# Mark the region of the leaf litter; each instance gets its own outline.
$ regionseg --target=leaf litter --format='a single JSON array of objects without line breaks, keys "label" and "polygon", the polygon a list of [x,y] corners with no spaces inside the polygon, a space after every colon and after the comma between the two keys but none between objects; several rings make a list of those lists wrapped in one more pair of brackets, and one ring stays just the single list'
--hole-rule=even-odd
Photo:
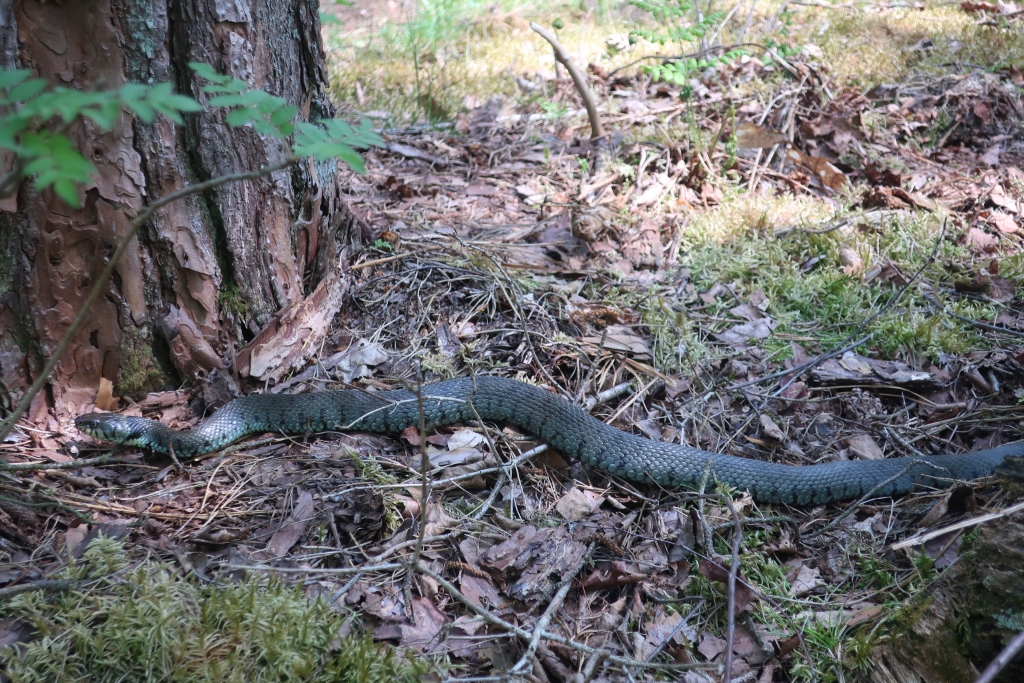
[{"label": "leaf litter", "polygon": [[[680,89],[630,77],[608,78],[592,69],[591,86],[606,100],[621,99],[618,125],[627,132],[684,121],[712,144],[698,145],[682,137],[659,145],[625,134],[614,171],[584,179],[577,162],[591,151],[582,129],[568,119],[534,124],[531,109],[494,98],[457,117],[455,131],[417,130],[389,134],[388,148],[367,152],[367,176],[352,176],[344,215],[354,240],[344,302],[289,320],[291,335],[315,335],[319,353],[297,356],[289,341],[262,340],[244,358],[251,378],[272,378],[268,391],[293,393],[349,384],[370,391],[395,385],[394,377],[440,379],[469,372],[491,372],[559,387],[580,403],[624,384],[627,392],[591,404],[598,418],[652,438],[791,464],[990,447],[1018,435],[1023,322],[1016,287],[1024,206],[1019,95],[997,74],[958,74],[861,91],[833,84],[806,54],[790,59],[802,80],[782,82],[779,107],[737,98],[730,84],[766,74],[760,59],[719,66],[696,81],[691,102],[679,104]],[[0,525],[7,529],[0,579],[11,587],[54,571],[100,534],[122,534],[133,548],[172,555],[185,570],[212,577],[256,565],[303,577],[306,593],[357,613],[375,638],[453,663],[461,674],[489,676],[506,672],[528,645],[510,626],[531,634],[566,580],[569,587],[546,628],[531,675],[559,681],[588,663],[587,642],[625,661],[692,667],[685,680],[708,680],[698,669],[720,670],[727,649],[731,511],[686,494],[640,488],[549,454],[534,455],[509,472],[502,465],[538,445],[512,430],[472,424],[399,439],[363,434],[327,435],[314,442],[281,438],[185,466],[129,451],[115,464],[46,470],[89,452],[54,416],[36,413],[22,440],[3,446],[5,463],[43,465],[0,487]],[[832,349],[740,274],[706,283],[688,257],[693,217],[723,208],[737,187],[754,194],[858,205],[862,210],[834,229],[834,259],[813,251],[826,240],[800,224],[793,239],[807,239],[799,270],[833,269],[851,280],[881,288],[905,288],[914,269],[853,248],[856,236],[888,230],[893,222],[943,210],[952,224],[939,257],[954,279],[928,286],[947,301],[983,304],[995,329],[978,328],[990,348],[962,354],[886,356],[879,347],[861,346],[797,370]],[[886,545],[918,527],[937,528],[978,507],[999,508],[1004,494],[986,486],[932,501],[927,495],[863,503],[834,529],[810,541],[792,533],[819,526],[842,509],[770,510],[739,499],[731,503],[744,523],[732,634],[733,675],[761,676],[821,654],[799,639],[809,620],[875,624],[893,589],[917,580],[917,564]],[[203,392],[163,391],[122,407],[177,428],[192,425],[217,400]],[[961,538],[952,531],[919,547],[940,571],[957,561]],[[865,585],[857,567],[877,554],[887,577]],[[431,496],[421,499],[420,446],[433,467]],[[459,592],[408,566],[423,533],[421,564]],[[787,225],[754,221],[750,227],[780,241]],[[965,3],[964,12],[1007,13],[983,3]],[[780,372],[779,381],[727,389]],[[605,663],[609,680],[630,666]],[[102,389],[96,404],[119,400]]]}]

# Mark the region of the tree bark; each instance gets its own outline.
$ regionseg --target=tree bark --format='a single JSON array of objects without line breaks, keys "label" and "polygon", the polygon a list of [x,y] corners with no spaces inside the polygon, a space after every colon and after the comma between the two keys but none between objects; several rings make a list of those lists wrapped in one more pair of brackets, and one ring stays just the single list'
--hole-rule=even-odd
[{"label": "tree bark", "polygon": [[[111,283],[55,370],[47,397],[34,401],[30,417],[42,426],[51,407],[61,416],[74,415],[93,402],[102,377],[112,381],[120,395],[136,396],[201,376],[233,362],[235,347],[255,338],[280,311],[295,308],[324,281],[337,290],[337,247],[330,219],[342,208],[336,164],[304,162],[259,180],[233,183],[171,204],[157,212],[126,252]],[[162,118],[149,125],[124,112],[112,133],[100,133],[88,120],[74,125],[68,134],[97,170],[93,182],[79,191],[83,209],[71,210],[50,191],[37,193],[25,182],[16,196],[0,203],[0,407],[7,409],[22,395],[60,339],[129,224],[147,202],[193,183],[274,163],[288,154],[284,143],[246,128],[228,128],[221,109],[189,116],[181,128]],[[297,105],[302,119],[314,120],[334,115],[326,94],[328,80],[321,38],[317,0],[50,0],[0,0],[0,66],[32,69],[35,75],[69,87],[112,89],[129,82],[174,82],[176,89],[204,103],[206,96],[187,63],[202,62]]]}]

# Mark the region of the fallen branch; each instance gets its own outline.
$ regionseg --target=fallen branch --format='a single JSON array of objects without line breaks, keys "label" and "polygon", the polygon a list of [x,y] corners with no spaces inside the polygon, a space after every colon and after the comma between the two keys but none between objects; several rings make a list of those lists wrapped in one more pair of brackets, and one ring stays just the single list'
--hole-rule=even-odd
[{"label": "fallen branch", "polygon": [[574,569],[565,575],[556,593],[535,625],[533,634],[526,650],[520,659],[512,668],[509,673],[513,675],[521,675],[532,661],[543,634],[555,613],[564,601],[577,575],[586,563],[595,548],[592,542]]},{"label": "fallen branch", "polygon": [[1007,328],[1001,327],[962,316],[954,312],[933,296],[925,293],[924,298],[933,308],[936,308],[950,316],[979,329],[996,332],[1019,338],[1024,338],[1024,332]]},{"label": "fallen branch", "polygon": [[[906,474],[914,467],[918,465],[925,465],[940,470],[944,470],[939,466],[917,457],[912,457],[906,466],[894,475],[876,485],[854,503],[847,506],[846,510],[824,527],[816,531],[804,534],[803,539],[808,540],[818,536],[834,528],[852,513],[860,509],[861,505],[874,496],[884,490],[884,488]],[[891,436],[895,436],[892,432],[887,431]]]},{"label": "fallen branch", "polygon": [[898,550],[925,543],[930,540],[954,531],[980,525],[980,524],[1002,518],[1024,510],[1024,501],[1003,510],[964,520],[951,525],[916,535],[908,539],[901,541],[890,546],[889,550]]},{"label": "fallen branch", "polygon": [[597,140],[603,138],[605,134],[600,118],[595,101],[587,86],[585,78],[558,40],[554,35],[534,22],[531,22],[529,27],[551,44],[557,61],[563,64],[569,73],[584,103],[590,122],[592,134],[590,140]]},{"label": "fallen branch", "polygon": [[42,471],[72,469],[88,466],[115,464],[131,465],[136,464],[115,456],[107,455],[93,458],[78,459],[69,462],[55,463],[51,462],[43,463],[6,463],[0,462],[0,471],[16,472],[21,471]]},{"label": "fallen branch", "polygon": [[764,382],[773,379],[790,375],[790,379],[784,382],[771,396],[779,397],[800,375],[828,359],[851,350],[873,338],[873,332],[856,341],[851,341],[870,324],[885,314],[899,302],[910,287],[920,276],[926,268],[934,262],[940,245],[946,231],[946,222],[944,221],[940,233],[936,239],[929,257],[892,299],[883,306],[874,314],[857,325],[853,332],[838,346],[832,350],[791,369],[784,370],[749,381],[729,386],[724,391],[732,391]]},{"label": "fallen branch", "polygon": [[389,571],[408,568],[406,563],[386,563],[376,565],[355,567],[333,568],[287,567],[277,567],[266,565],[243,565],[230,564],[225,567],[232,570],[257,571],[265,571],[290,574],[349,575],[380,571]]}]

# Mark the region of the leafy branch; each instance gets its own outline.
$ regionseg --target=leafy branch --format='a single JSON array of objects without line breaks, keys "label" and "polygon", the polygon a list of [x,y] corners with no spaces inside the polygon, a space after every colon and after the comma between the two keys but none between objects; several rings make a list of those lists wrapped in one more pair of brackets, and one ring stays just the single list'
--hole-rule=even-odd
[{"label": "leafy branch", "polygon": [[[719,23],[727,21],[731,14],[719,11],[703,15],[692,1],[686,0],[629,0],[629,4],[649,13],[658,26],[657,30],[638,28],[631,31],[628,38],[632,44],[640,39],[659,44],[674,43],[680,46],[682,52],[686,52],[685,45],[699,41],[713,31]],[[707,47],[703,47],[703,56],[672,59],[668,58],[661,64],[644,66],[643,70],[656,81],[660,80],[678,85],[686,85],[693,72],[731,61],[748,53],[742,49],[731,49],[717,56],[709,56]],[[696,20],[691,24],[686,17],[692,12],[696,14]]]},{"label": "leafy branch", "polygon": [[[69,206],[79,207],[78,185],[88,183],[97,169],[76,147],[66,133],[77,120],[88,119],[103,133],[113,130],[125,109],[146,123],[151,123],[161,114],[180,126],[184,122],[182,114],[201,112],[206,108],[190,96],[174,93],[170,82],[151,85],[131,83],[111,91],[81,91],[61,86],[51,87],[45,79],[32,78],[29,70],[0,70],[0,149],[14,154],[13,168],[0,178],[0,199],[13,195],[24,178],[34,178],[33,185],[38,192],[50,188]],[[198,62],[189,64],[197,75],[209,82],[201,89],[212,96],[206,106],[229,109],[225,121],[231,127],[250,126],[259,134],[282,139],[294,136],[294,154],[318,159],[339,158],[357,172],[366,171],[356,150],[384,144],[365,120],[358,128],[337,119],[294,123],[298,110],[281,98],[259,90],[251,90],[245,81],[217,73],[210,65]]]},{"label": "leafy branch", "polygon": [[115,91],[81,91],[61,86],[50,88],[46,79],[30,78],[31,72],[27,70],[0,70],[0,148],[14,154],[14,168],[0,179],[0,199],[12,195],[24,178],[35,176],[34,187],[39,191],[52,187],[55,193],[71,206],[78,206],[77,185],[88,182],[96,169],[74,146],[66,133],[71,124],[82,118],[90,120],[103,132],[112,131],[124,107],[148,124],[160,113],[179,125],[183,122],[181,114],[201,111],[203,107],[189,97],[173,93],[170,82],[154,85],[128,84]]}]

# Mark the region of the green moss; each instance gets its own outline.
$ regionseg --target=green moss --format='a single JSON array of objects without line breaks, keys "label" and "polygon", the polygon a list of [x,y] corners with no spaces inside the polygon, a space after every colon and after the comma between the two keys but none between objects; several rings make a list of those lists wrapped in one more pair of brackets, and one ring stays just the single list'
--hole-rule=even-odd
[{"label": "green moss", "polygon": [[243,297],[240,289],[235,282],[225,280],[220,289],[218,297],[218,302],[220,307],[224,312],[229,313],[240,319],[244,319],[248,311],[248,307]]},{"label": "green moss", "polygon": [[68,578],[93,579],[80,588],[55,595],[38,592],[23,594],[0,607],[0,618],[13,617],[28,621],[37,632],[33,640],[14,651],[10,648],[0,649],[0,666],[13,683],[33,683],[47,681],[133,682],[154,681],[194,682],[335,681],[342,683],[414,683],[426,669],[425,662],[398,657],[393,649],[375,644],[368,636],[337,638],[344,619],[321,601],[309,601],[299,588],[252,578],[236,585],[201,584],[180,574],[169,564],[148,562],[131,569],[120,543],[102,538],[91,543],[82,560],[64,572]]},{"label": "green moss", "polygon": [[168,383],[168,378],[156,362],[154,358],[150,339],[140,329],[129,326],[124,329],[121,345],[122,358],[118,372],[117,389],[123,395],[137,398],[150,391],[158,389]]},{"label": "green moss", "polygon": [[[758,218],[763,213],[754,207],[721,211],[693,224],[684,235],[685,263],[691,270],[697,288],[708,291],[717,283],[730,283],[738,297],[745,300],[754,291],[762,289],[770,301],[767,313],[780,323],[775,336],[764,344],[768,351],[780,351],[794,337],[817,341],[819,348],[829,348],[844,341],[857,326],[890,304],[894,304],[864,331],[876,333],[871,343],[887,358],[903,353],[934,358],[943,353],[962,353],[983,343],[971,327],[949,316],[935,314],[913,287],[895,304],[894,300],[900,293],[899,281],[889,282],[878,276],[868,283],[858,274],[846,273],[840,260],[840,248],[849,248],[860,256],[866,268],[892,261],[907,278],[924,266],[922,281],[939,282],[950,280],[948,262],[966,261],[968,255],[948,235],[940,242],[935,262],[928,263],[942,224],[933,217],[891,215],[875,227],[846,233],[840,230],[821,234],[793,233],[784,237],[762,236]],[[957,303],[957,312],[968,318],[985,319],[995,311],[976,303]],[[709,312],[722,317],[737,302],[731,297],[722,297]],[[805,219],[814,229],[823,221]]]}]

